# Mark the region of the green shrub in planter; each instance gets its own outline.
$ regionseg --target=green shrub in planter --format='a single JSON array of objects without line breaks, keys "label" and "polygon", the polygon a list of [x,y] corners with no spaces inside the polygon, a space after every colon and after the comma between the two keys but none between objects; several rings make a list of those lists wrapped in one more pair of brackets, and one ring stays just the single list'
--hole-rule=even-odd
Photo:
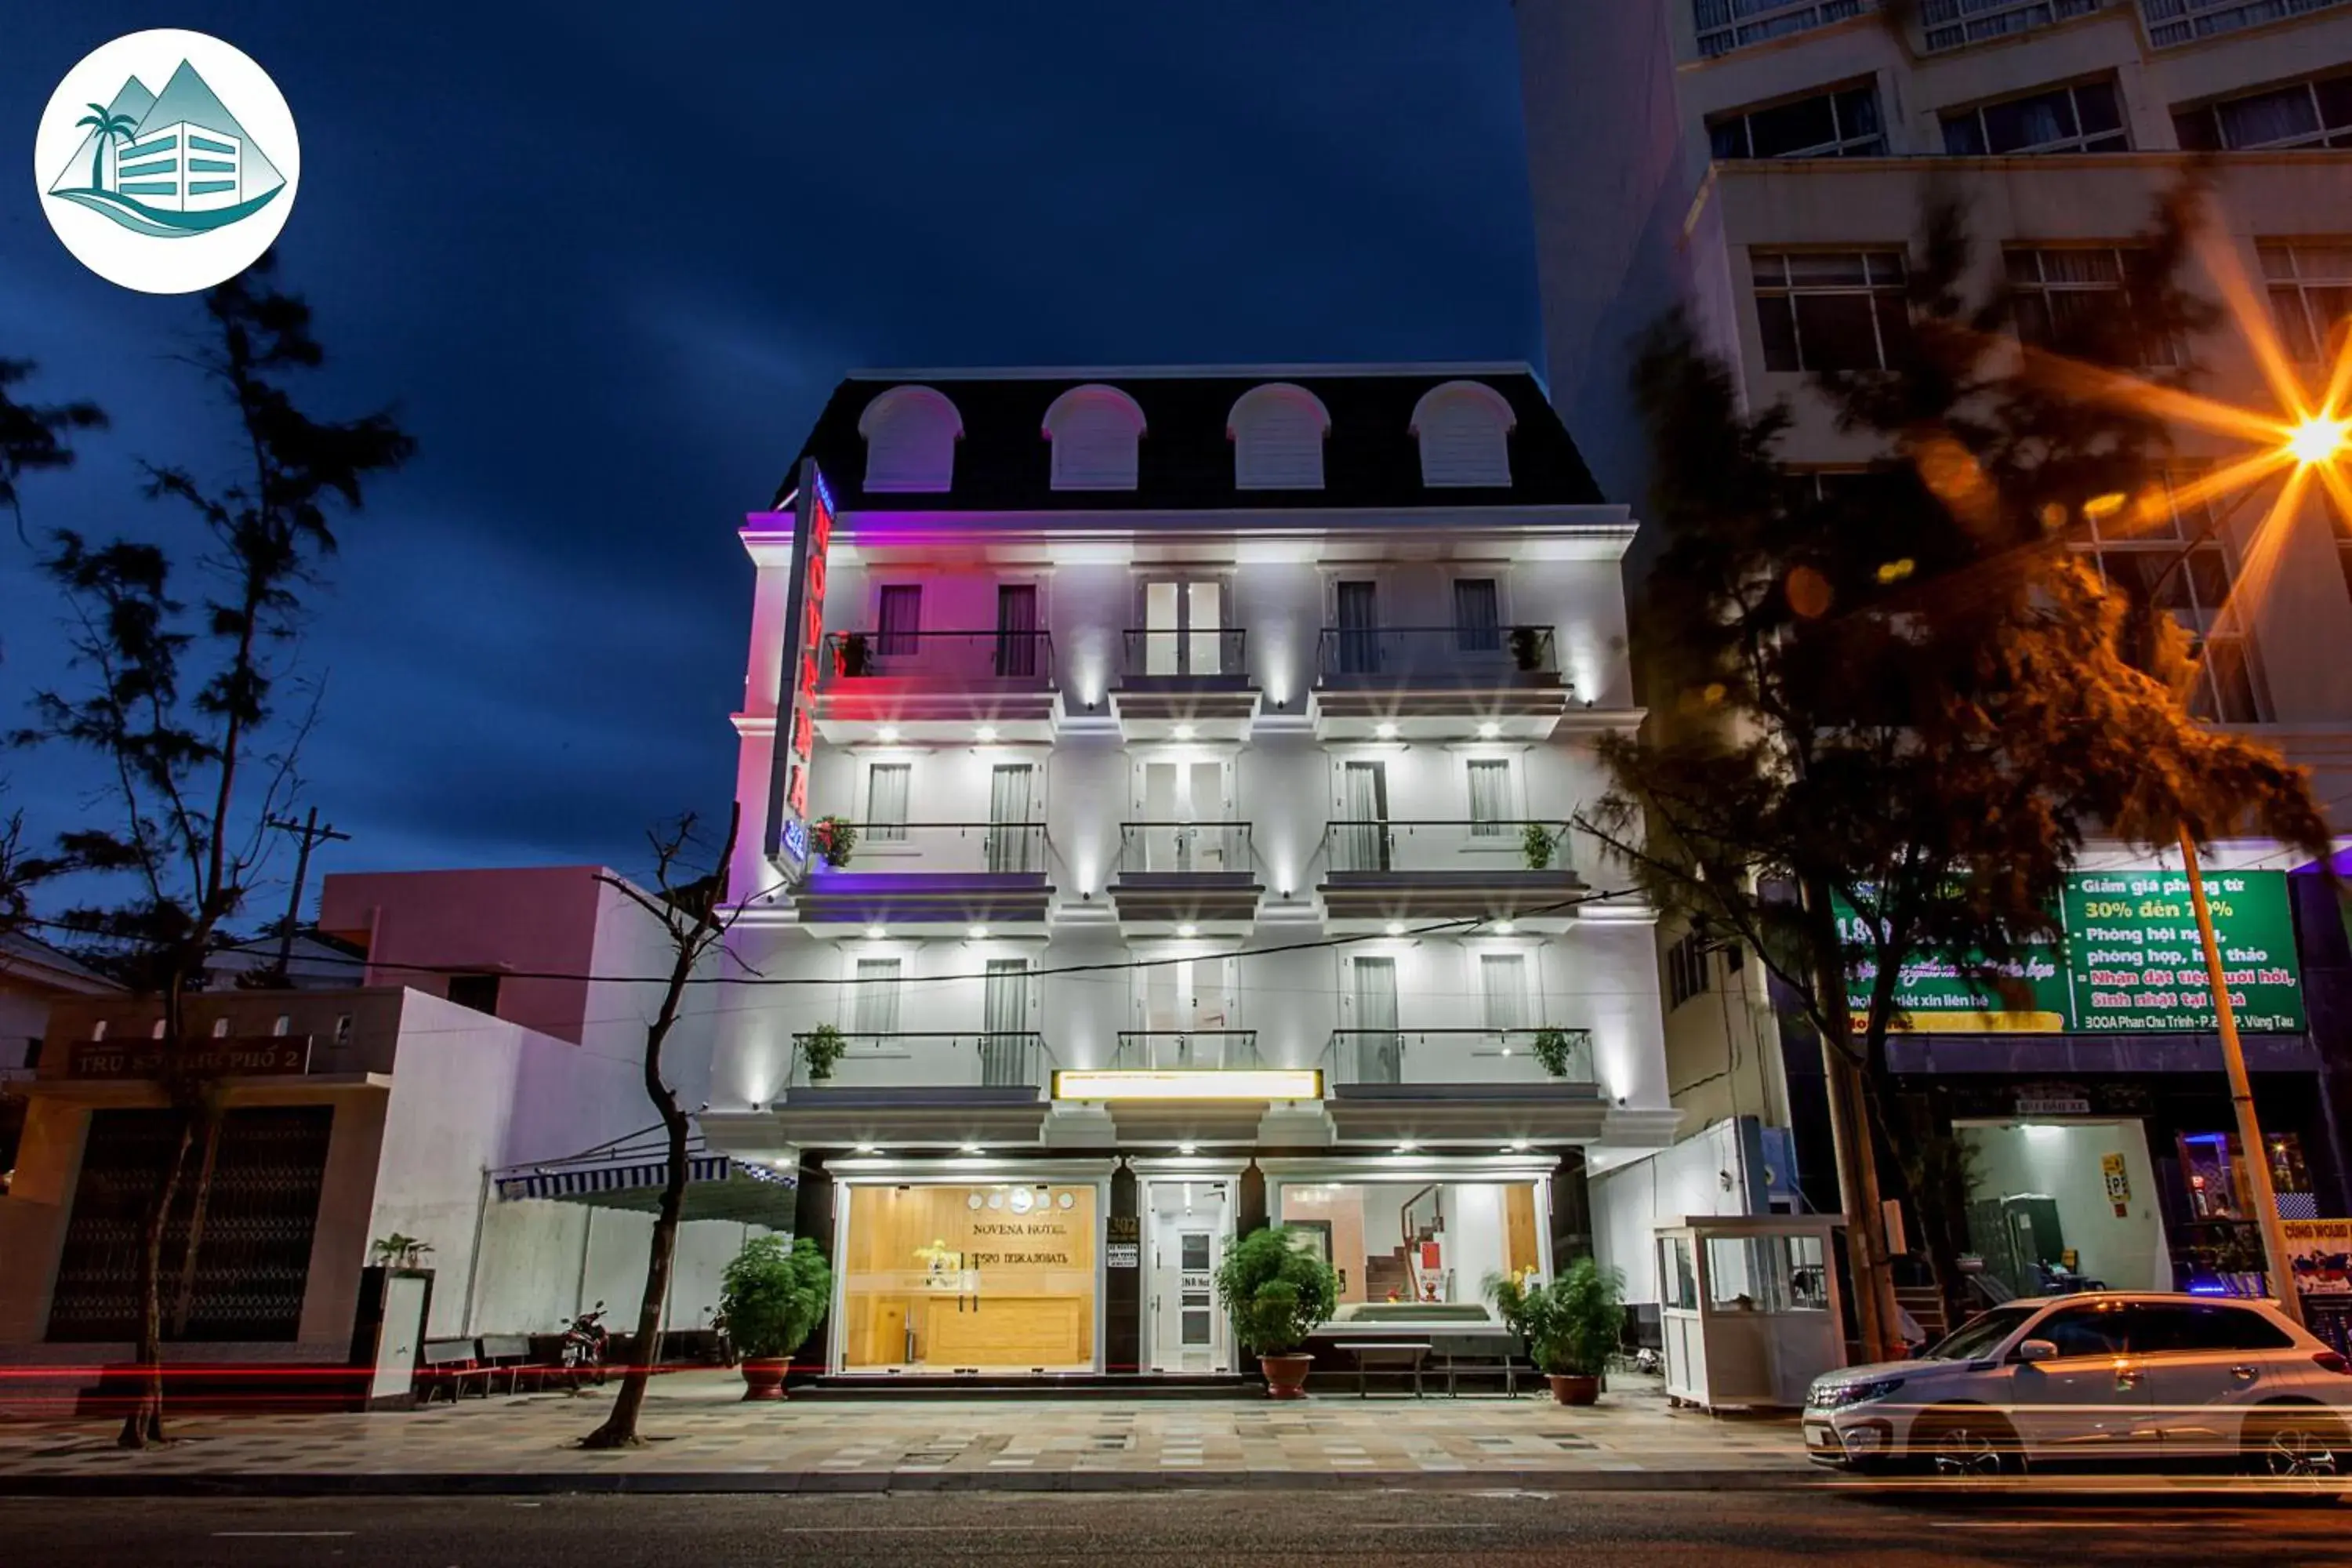
[{"label": "green shrub in planter", "polygon": [[1565,1079],[1570,1068],[1573,1040],[1570,1031],[1548,1026],[1538,1030],[1531,1043],[1531,1053],[1549,1077]]},{"label": "green shrub in planter", "polygon": [[1246,1351],[1259,1356],[1282,1356],[1295,1352],[1315,1328],[1330,1318],[1337,1307],[1337,1274],[1330,1265],[1302,1247],[1290,1232],[1269,1226],[1241,1237],[1226,1253],[1214,1276],[1219,1301],[1232,1316],[1237,1339]]},{"label": "green shrub in planter", "polygon": [[1549,1283],[1524,1282],[1514,1277],[1494,1277],[1486,1280],[1486,1292],[1507,1325],[1525,1341],[1538,1369],[1551,1376],[1600,1377],[1620,1343],[1625,1317],[1622,1274],[1588,1257],[1576,1259],[1564,1275]]},{"label": "green shrub in planter", "polygon": [[1549,868],[1554,857],[1555,840],[1544,825],[1539,823],[1529,823],[1524,827],[1522,838],[1522,853],[1528,869],[1538,871]]},{"label": "green shrub in planter", "polygon": [[750,1239],[722,1273],[720,1309],[737,1352],[746,1360],[786,1359],[798,1350],[827,1312],[832,1289],[832,1274],[824,1255],[813,1240],[771,1235]]},{"label": "green shrub in planter", "polygon": [[835,1066],[846,1048],[845,1037],[838,1027],[830,1024],[822,1024],[799,1037],[800,1051],[811,1083],[828,1081]]}]

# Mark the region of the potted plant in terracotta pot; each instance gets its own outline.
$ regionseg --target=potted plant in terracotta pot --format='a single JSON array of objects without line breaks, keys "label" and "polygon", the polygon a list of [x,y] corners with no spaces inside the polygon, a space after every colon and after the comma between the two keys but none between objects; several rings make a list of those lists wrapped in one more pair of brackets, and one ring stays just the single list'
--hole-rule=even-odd
[{"label": "potted plant in terracotta pot", "polygon": [[722,1273],[721,1312],[740,1358],[747,1401],[781,1399],[791,1357],[826,1314],[833,1284],[829,1267],[814,1240],[771,1235],[751,1238]]},{"label": "potted plant in terracotta pot", "polygon": [[1259,1358],[1271,1398],[1301,1399],[1313,1358],[1297,1352],[1310,1332],[1335,1312],[1338,1279],[1333,1267],[1307,1250],[1288,1232],[1270,1226],[1242,1237],[1227,1252],[1213,1279],[1220,1302],[1231,1315],[1239,1344]]},{"label": "potted plant in terracotta pot", "polygon": [[1624,1321],[1622,1272],[1603,1268],[1590,1257],[1577,1259],[1565,1274],[1548,1284],[1507,1276],[1487,1281],[1487,1292],[1506,1323],[1525,1341],[1539,1370],[1545,1373],[1559,1404],[1589,1406],[1596,1402],[1608,1360],[1619,1345]]}]

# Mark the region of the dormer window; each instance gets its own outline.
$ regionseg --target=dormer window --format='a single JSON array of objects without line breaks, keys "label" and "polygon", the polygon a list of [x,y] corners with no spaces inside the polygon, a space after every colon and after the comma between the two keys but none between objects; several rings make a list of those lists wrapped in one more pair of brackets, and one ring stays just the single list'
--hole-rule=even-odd
[{"label": "dormer window", "polygon": [[1132,490],[1138,488],[1139,443],[1147,427],[1142,411],[1131,397],[1113,386],[1092,384],[1073,388],[1058,396],[1045,414],[1043,434],[1051,446],[1051,488],[1059,490]]},{"label": "dormer window", "polygon": [[1490,387],[1477,382],[1454,381],[1431,389],[1416,405],[1409,427],[1420,447],[1423,485],[1430,488],[1507,487],[1511,482],[1507,438],[1517,421],[1508,402]]},{"label": "dormer window", "polygon": [[1254,388],[1237,400],[1228,416],[1228,436],[1234,445],[1234,484],[1238,489],[1318,489],[1324,487],[1324,442],[1330,427],[1330,417],[1319,399],[1302,387],[1288,384],[1270,384]]},{"label": "dormer window", "polygon": [[884,391],[868,404],[860,417],[857,430],[866,442],[866,491],[882,493],[944,493],[951,489],[956,444],[964,433],[960,415],[950,399],[929,386],[905,385]]}]

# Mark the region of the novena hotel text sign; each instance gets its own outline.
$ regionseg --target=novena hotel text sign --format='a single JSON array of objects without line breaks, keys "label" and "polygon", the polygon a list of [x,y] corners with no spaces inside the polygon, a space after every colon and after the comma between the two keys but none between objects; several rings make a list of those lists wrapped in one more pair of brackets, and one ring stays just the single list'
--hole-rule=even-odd
[{"label": "novena hotel text sign", "polygon": [[[1924,957],[1906,965],[1895,991],[1905,1026],[1913,1031],[2083,1033],[2210,1032],[2217,1024],[2187,877],[2178,870],[2080,872],[2067,877],[2058,909],[2061,937],[2025,944],[2001,969],[1998,984],[1961,970],[1950,958]],[[2301,1032],[2306,1026],[2284,872],[2207,872],[2203,878],[2238,1026],[2248,1032]],[[1850,969],[1850,1005],[1858,1016],[1865,1010],[1876,967],[1859,954]],[[1868,936],[1858,914],[1841,901],[1837,910],[1842,931],[1855,942]]]}]

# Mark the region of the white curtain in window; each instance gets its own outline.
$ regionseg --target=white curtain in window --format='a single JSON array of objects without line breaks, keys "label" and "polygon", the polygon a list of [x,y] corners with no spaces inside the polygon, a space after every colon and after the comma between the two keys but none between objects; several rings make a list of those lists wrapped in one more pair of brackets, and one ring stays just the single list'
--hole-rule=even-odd
[{"label": "white curtain in window", "polygon": [[911,765],[908,763],[876,763],[870,769],[866,816],[866,837],[873,842],[905,842]]},{"label": "white curtain in window", "polygon": [[1031,826],[1033,768],[1030,764],[1000,764],[992,769],[987,860],[989,871],[1000,873],[1027,872],[1043,868],[1031,861],[1038,858],[1031,848],[1037,833]]},{"label": "white curtain in window", "polygon": [[1481,759],[1468,763],[1469,808],[1473,837],[1486,837],[1507,836],[1511,807],[1509,802],[1509,764],[1507,761]]},{"label": "white curtain in window", "polygon": [[1334,868],[1354,871],[1386,870],[1389,864],[1385,775],[1383,763],[1349,762],[1344,767],[1344,807],[1349,826],[1344,830],[1340,843],[1333,847],[1344,863]]},{"label": "white curtain in window", "polygon": [[859,1035],[891,1035],[898,1031],[901,961],[896,958],[858,960],[853,1002],[851,1032]]},{"label": "white curtain in window", "polygon": [[1479,965],[1486,1026],[1498,1031],[1526,1027],[1525,963],[1521,954],[1480,954]]}]

